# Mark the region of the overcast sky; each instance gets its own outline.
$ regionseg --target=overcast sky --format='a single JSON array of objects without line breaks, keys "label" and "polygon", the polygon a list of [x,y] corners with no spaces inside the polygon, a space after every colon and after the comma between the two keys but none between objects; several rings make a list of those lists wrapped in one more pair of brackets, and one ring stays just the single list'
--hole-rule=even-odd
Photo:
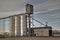
[{"label": "overcast sky", "polygon": [[[47,20],[49,26],[50,25],[51,26],[55,29],[60,29],[60,0],[0,0],[0,18],[10,16],[8,15],[13,15],[18,14],[25,13],[26,9],[25,11],[25,5],[28,3],[34,5],[34,18],[37,19],[37,20],[43,22],[41,23],[45,23]],[[37,25],[38,25],[38,24],[37,23]]]}]

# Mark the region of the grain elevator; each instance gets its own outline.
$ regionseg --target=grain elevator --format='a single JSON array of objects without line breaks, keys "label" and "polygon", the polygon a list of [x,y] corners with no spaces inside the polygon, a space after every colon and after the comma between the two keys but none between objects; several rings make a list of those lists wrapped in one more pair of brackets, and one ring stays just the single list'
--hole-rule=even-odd
[{"label": "grain elevator", "polygon": [[[24,7],[26,8],[26,13],[18,14],[19,15],[14,15],[9,17],[10,19],[10,20],[9,24],[10,22],[9,26],[10,24],[9,29],[9,36],[52,36],[52,27],[48,26],[47,25],[46,23],[45,27],[43,27],[31,28],[31,15],[33,15],[33,5],[28,4]],[[41,24],[44,25],[44,24],[40,22],[33,18],[32,19]]]},{"label": "grain elevator", "polygon": [[26,26],[27,23],[26,22],[27,18],[26,20],[26,15],[25,14],[21,14],[19,15],[15,15],[12,17],[11,15],[10,20],[11,18],[10,22],[9,26],[10,25],[9,33],[10,31],[10,36],[25,36],[27,34],[27,30],[26,32],[27,24]]}]

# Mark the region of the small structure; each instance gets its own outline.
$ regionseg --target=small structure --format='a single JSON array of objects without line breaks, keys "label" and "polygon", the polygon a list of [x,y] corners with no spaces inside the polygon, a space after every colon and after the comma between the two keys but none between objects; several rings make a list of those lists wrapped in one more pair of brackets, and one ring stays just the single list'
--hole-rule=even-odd
[{"label": "small structure", "polygon": [[31,32],[33,36],[52,36],[52,27],[50,26],[46,27],[39,27],[31,28],[31,31],[33,32]]},{"label": "small structure", "polygon": [[53,36],[60,36],[60,33],[53,33]]},{"label": "small structure", "polygon": [[60,30],[53,30],[52,35],[53,36],[60,36]]}]

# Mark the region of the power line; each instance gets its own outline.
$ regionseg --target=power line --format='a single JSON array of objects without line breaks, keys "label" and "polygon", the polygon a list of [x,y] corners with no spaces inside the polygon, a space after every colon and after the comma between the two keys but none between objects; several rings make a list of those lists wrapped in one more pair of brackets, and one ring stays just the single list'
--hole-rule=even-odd
[{"label": "power line", "polygon": [[46,25],[42,23],[35,19],[31,17],[32,19],[33,20],[34,20],[42,25]]}]

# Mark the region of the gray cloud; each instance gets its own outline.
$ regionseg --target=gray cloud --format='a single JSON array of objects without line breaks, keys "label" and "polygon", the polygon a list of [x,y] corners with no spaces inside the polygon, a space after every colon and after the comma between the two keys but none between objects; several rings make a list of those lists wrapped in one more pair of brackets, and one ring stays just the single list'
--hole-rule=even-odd
[{"label": "gray cloud", "polygon": [[28,1],[29,3],[29,0],[0,0],[0,19],[2,17],[6,17],[7,16],[17,14],[26,12],[25,11],[25,5]]},{"label": "gray cloud", "polygon": [[0,11],[10,11],[8,10],[12,11],[15,10],[19,10],[20,8],[19,4],[20,5],[23,5],[21,4],[25,1],[23,0],[0,0],[0,4],[1,6],[0,7]]},{"label": "gray cloud", "polygon": [[[29,3],[30,0],[0,0],[0,19],[1,17],[9,16],[10,15],[18,14],[23,12],[24,13],[25,12],[25,8],[24,8],[26,3]],[[49,0],[41,3],[37,3],[37,5],[34,5],[34,12],[39,12],[42,11],[44,14],[47,13],[45,11],[49,12],[48,11],[52,11],[57,9],[60,9],[60,0]],[[49,14],[44,15],[44,16],[54,16]],[[2,14],[3,16],[1,16]],[[55,13],[55,12],[54,13]],[[59,12],[60,13],[60,12]],[[43,15],[42,16],[43,16]]]},{"label": "gray cloud", "polygon": [[[20,12],[25,12],[25,6],[27,3],[31,3],[32,5],[31,0],[0,0],[0,17],[2,17],[1,15],[4,15],[4,17],[9,15],[17,14],[17,12],[21,13]],[[46,0],[46,1],[42,1],[42,3],[35,2],[37,3],[37,5],[34,5],[34,12],[39,12],[42,11],[43,12],[43,11],[51,11],[51,10],[59,9],[60,8],[60,0]],[[4,15],[5,13],[6,15]],[[16,11],[18,11],[16,12]],[[39,1],[39,0],[38,0]],[[41,0],[40,0],[41,1]]]},{"label": "gray cloud", "polygon": [[12,11],[21,10],[21,7],[22,9],[25,5],[24,4],[25,2],[29,2],[29,0],[0,0],[0,11]]},{"label": "gray cloud", "polygon": [[33,10],[37,12],[38,11],[45,11],[58,9],[60,8],[60,0],[49,0],[49,1],[36,5],[35,6],[34,8],[36,8]]}]

